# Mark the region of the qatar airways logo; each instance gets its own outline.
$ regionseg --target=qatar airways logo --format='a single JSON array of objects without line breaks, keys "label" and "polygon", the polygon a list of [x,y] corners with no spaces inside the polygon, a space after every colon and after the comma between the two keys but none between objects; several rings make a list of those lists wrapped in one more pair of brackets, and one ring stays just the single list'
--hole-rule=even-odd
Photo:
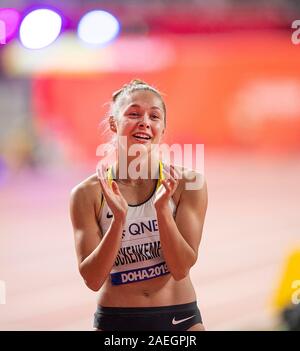
[{"label": "qatar airways logo", "polygon": [[[163,164],[167,167],[171,164],[176,165],[176,175],[178,179],[185,179],[185,190],[197,190],[201,189],[204,183],[204,144],[174,144],[170,145],[166,144],[133,144],[127,147],[127,136],[120,136],[118,140],[118,144],[116,148],[112,148],[110,144],[102,144],[97,147],[96,155],[101,158],[96,167],[96,173],[101,177],[101,169],[103,165],[109,167],[118,161],[119,171],[119,179],[127,179],[127,177],[134,179],[148,179],[151,173],[151,179],[158,179],[158,160],[162,160]],[[167,179],[168,175],[164,173],[164,177]],[[195,172],[187,171],[193,169]]]}]

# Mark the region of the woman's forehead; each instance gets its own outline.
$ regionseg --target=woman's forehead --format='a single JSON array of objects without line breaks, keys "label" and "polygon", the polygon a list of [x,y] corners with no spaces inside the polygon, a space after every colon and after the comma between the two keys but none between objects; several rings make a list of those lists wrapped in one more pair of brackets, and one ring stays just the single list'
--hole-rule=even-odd
[{"label": "woman's forehead", "polygon": [[145,107],[143,106],[152,107],[157,107],[162,110],[162,102],[158,95],[154,93],[153,92],[144,90],[139,90],[141,91],[135,91],[131,93],[126,96],[123,102],[123,107],[127,108],[134,105],[134,106],[138,106]]}]

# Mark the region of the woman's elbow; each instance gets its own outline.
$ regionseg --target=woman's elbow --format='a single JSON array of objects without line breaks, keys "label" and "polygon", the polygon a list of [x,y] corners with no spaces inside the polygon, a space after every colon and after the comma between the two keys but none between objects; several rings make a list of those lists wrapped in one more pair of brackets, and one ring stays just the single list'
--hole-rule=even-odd
[{"label": "woman's elbow", "polygon": [[172,271],[171,273],[174,279],[177,281],[181,280],[185,278],[189,275],[189,272],[192,266],[196,263],[197,259],[197,258],[196,254],[191,260],[187,268],[181,269],[178,270],[178,269]]},{"label": "woman's elbow", "polygon": [[96,278],[90,276],[90,274],[87,274],[86,269],[85,271],[84,267],[80,266],[79,269],[80,274],[82,277],[86,286],[93,291],[97,291],[101,288],[102,284],[98,279],[94,279]]},{"label": "woman's elbow", "polygon": [[189,273],[189,270],[184,270],[186,271],[179,271],[173,272],[171,273],[174,279],[174,280],[179,281],[187,277]]},{"label": "woman's elbow", "polygon": [[87,287],[91,290],[96,292],[99,291],[100,287],[101,289],[101,284],[97,282],[85,280],[84,278],[84,281]]}]

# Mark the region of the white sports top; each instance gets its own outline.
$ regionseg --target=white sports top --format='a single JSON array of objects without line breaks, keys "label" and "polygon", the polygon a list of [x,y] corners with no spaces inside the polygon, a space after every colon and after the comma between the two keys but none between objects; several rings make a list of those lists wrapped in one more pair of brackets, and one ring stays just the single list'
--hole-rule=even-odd
[{"label": "white sports top", "polygon": [[[160,242],[160,237],[156,212],[154,205],[155,194],[161,183],[164,178],[163,173],[163,165],[161,161],[159,164],[159,175],[155,189],[149,199],[142,203],[137,205],[128,205],[128,210],[125,224],[123,228],[121,246],[111,271],[110,274],[112,284],[116,285],[132,283],[154,278],[170,273],[166,264]],[[101,213],[99,222],[103,235],[108,231],[113,215],[102,194],[101,205]],[[107,173],[108,180],[110,186],[113,178],[113,170],[111,166]],[[174,217],[176,210],[176,206],[172,197],[169,204]]]}]

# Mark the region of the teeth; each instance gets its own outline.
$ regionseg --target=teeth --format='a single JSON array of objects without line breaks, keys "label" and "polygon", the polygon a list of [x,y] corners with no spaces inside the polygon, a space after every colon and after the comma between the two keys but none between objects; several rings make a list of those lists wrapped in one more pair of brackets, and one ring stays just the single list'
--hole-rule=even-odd
[{"label": "teeth", "polygon": [[134,134],[134,137],[137,137],[145,139],[150,139],[150,136],[149,136],[142,134],[136,133],[138,134]]}]

